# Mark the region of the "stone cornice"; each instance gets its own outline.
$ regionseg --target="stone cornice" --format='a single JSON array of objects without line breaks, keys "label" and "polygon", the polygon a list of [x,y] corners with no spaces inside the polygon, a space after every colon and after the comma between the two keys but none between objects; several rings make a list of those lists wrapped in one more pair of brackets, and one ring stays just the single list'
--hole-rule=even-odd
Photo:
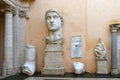
[{"label": "stone cornice", "polygon": [[12,6],[7,6],[3,9],[5,9],[5,11],[9,11],[10,12],[15,13],[16,9]]},{"label": "stone cornice", "polygon": [[[35,1],[33,0],[18,0],[18,2],[17,2],[13,0],[1,0],[5,3],[1,5],[0,6],[0,12],[9,11],[14,13],[14,15],[17,9],[18,11],[18,15],[21,17],[29,18],[29,2],[31,1]],[[22,4],[23,1],[23,6]]]},{"label": "stone cornice", "polygon": [[16,8],[10,5],[0,5],[0,12],[6,12],[4,11],[13,12],[11,13],[15,14]]},{"label": "stone cornice", "polygon": [[120,28],[120,24],[111,24],[110,27],[111,32],[115,32]]},{"label": "stone cornice", "polygon": [[3,0],[7,5],[11,6],[16,7],[15,4],[14,4],[9,0]]}]

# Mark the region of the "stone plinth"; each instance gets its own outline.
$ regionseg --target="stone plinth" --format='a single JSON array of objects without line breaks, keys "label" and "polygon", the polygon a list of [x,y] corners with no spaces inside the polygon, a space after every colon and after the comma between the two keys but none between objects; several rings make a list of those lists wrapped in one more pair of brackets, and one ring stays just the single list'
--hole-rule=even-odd
[{"label": "stone plinth", "polygon": [[109,73],[108,68],[108,63],[106,59],[97,59],[97,73],[100,74],[108,74]]},{"label": "stone plinth", "polygon": [[44,61],[44,67],[41,72],[42,74],[47,75],[64,75],[65,71],[63,57],[63,52],[62,45],[60,44],[48,44],[46,47],[44,57],[45,58]]},{"label": "stone plinth", "polygon": [[42,74],[47,75],[64,75],[65,70],[63,66],[63,69],[62,67],[60,68],[43,68],[42,70]]}]

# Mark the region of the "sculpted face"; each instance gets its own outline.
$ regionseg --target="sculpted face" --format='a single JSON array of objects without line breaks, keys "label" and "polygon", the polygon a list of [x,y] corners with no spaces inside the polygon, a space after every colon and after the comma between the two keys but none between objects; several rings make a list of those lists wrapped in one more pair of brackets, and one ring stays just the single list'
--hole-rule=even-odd
[{"label": "sculpted face", "polygon": [[48,29],[51,31],[57,31],[61,26],[62,25],[60,17],[57,13],[53,12],[49,12],[48,14],[47,12],[47,19],[46,20],[48,25]]}]

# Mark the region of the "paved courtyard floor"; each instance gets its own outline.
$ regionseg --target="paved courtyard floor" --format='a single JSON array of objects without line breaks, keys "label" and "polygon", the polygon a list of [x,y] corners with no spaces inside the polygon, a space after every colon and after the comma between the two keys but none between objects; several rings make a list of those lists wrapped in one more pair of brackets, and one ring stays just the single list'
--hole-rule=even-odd
[{"label": "paved courtyard floor", "polygon": [[104,74],[90,74],[88,73],[77,75],[71,73],[67,73],[64,75],[56,75],[58,76],[52,75],[41,75],[41,73],[36,73],[32,76],[28,76],[24,74],[20,73],[22,74],[18,74],[4,78],[0,79],[1,80],[120,80],[120,74],[116,75],[106,74],[108,75]]},{"label": "paved courtyard floor", "polygon": [[58,78],[52,77],[31,77],[29,78],[24,79],[27,80],[120,80],[120,78],[64,78],[56,77]]}]

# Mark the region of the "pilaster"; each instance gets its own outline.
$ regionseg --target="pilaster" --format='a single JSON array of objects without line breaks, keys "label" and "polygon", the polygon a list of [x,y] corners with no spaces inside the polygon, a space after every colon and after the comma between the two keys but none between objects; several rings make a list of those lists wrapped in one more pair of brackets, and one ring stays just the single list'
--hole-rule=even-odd
[{"label": "pilaster", "polygon": [[119,29],[120,25],[118,24],[112,24],[111,26],[110,24],[111,36],[111,74],[118,74],[119,73],[118,71],[117,62],[118,64],[117,59],[117,30]]},{"label": "pilaster", "polygon": [[13,74],[13,10],[10,6],[9,8],[7,7],[5,11],[5,33],[4,46],[4,54],[5,60],[6,74],[9,75]]}]

